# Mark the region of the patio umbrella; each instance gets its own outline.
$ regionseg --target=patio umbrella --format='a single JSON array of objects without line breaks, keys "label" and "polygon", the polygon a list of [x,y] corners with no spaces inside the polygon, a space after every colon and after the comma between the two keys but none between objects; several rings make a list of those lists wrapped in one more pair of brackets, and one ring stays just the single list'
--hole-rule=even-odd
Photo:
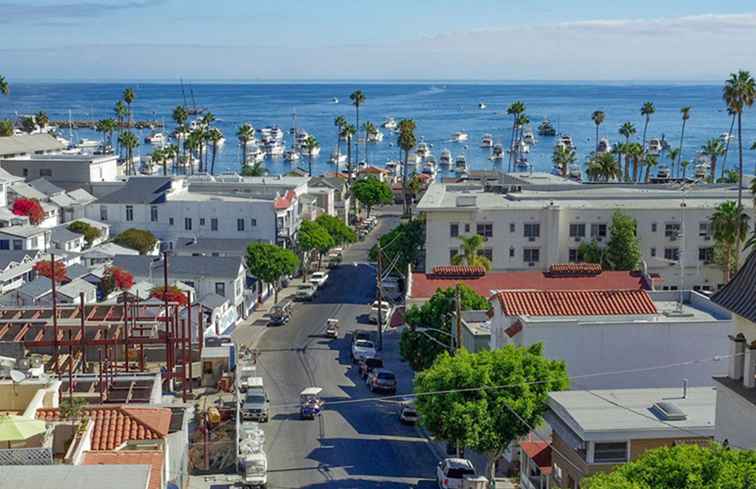
[{"label": "patio umbrella", "polygon": [[10,449],[10,442],[17,441],[25,440],[35,435],[42,433],[46,430],[46,424],[44,421],[16,416],[5,415],[0,417],[0,442],[7,442]]}]

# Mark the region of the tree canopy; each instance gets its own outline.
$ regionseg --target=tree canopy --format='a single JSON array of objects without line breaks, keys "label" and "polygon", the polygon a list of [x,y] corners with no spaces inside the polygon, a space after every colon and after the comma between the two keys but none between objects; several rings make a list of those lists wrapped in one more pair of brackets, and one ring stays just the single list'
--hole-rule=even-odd
[{"label": "tree canopy", "polygon": [[272,284],[277,298],[278,287],[280,279],[287,275],[294,274],[299,266],[300,261],[296,254],[292,251],[269,243],[252,243],[247,247],[246,258],[246,262],[249,272],[263,282]]},{"label": "tree canopy", "polygon": [[353,184],[353,195],[366,207],[368,216],[373,207],[380,205],[390,204],[393,200],[393,194],[389,186],[385,183],[372,176],[359,180]]},{"label": "tree canopy", "polygon": [[325,229],[337,245],[342,244],[356,242],[356,236],[353,230],[341,219],[337,217],[324,214],[322,214],[314,221],[319,225]]},{"label": "tree canopy", "polygon": [[21,197],[14,201],[12,208],[12,213],[16,215],[28,217],[31,224],[37,225],[43,221],[45,216],[44,210],[38,200]]},{"label": "tree canopy", "polygon": [[325,253],[335,245],[335,240],[323,226],[314,221],[308,220],[304,220],[301,224],[298,233],[298,245],[301,251],[305,252],[316,251],[321,253]]},{"label": "tree canopy", "polygon": [[636,232],[636,221],[631,217],[624,214],[619,211],[615,211],[609,231],[609,238],[606,250],[606,258],[612,270],[632,271],[637,270],[640,265],[641,257],[641,253],[638,238]]},{"label": "tree canopy", "polygon": [[471,353],[463,350],[452,356],[443,352],[432,367],[418,374],[415,386],[418,410],[422,423],[434,437],[453,442],[458,446],[467,447],[487,455],[489,461],[486,474],[491,481],[495,461],[510,442],[530,432],[530,428],[539,425],[547,408],[548,393],[568,388],[568,376],[564,362],[544,358],[542,344],[538,343],[527,348],[510,344],[496,350]]},{"label": "tree canopy", "polygon": [[753,487],[756,482],[756,452],[723,448],[717,445],[704,447],[694,444],[682,444],[670,447],[664,447],[648,451],[635,460],[619,466],[607,474],[597,474],[582,480],[580,486],[589,489],[683,489],[724,488],[741,489]]},{"label": "tree canopy", "polygon": [[152,251],[157,243],[157,239],[150,231],[134,228],[130,228],[117,235],[113,240],[115,243],[125,247],[133,249],[138,251],[140,255],[145,255]]},{"label": "tree canopy", "polygon": [[[397,264],[397,269],[401,273],[406,273],[409,264],[415,265],[422,253],[425,241],[425,224],[423,220],[416,219],[401,224],[379,238],[379,242],[382,248],[385,263],[392,263],[398,253],[400,255]],[[377,260],[377,245],[370,250],[369,257],[373,261]]]},{"label": "tree canopy", "polygon": [[131,289],[134,284],[134,279],[131,273],[119,267],[111,266],[106,268],[101,281],[100,286],[104,296],[107,296],[115,290],[124,291]]},{"label": "tree canopy", "polygon": [[82,221],[76,221],[72,223],[67,227],[69,231],[83,235],[86,242],[87,246],[91,246],[94,241],[100,237],[101,237],[102,233],[98,228],[87,223]]}]

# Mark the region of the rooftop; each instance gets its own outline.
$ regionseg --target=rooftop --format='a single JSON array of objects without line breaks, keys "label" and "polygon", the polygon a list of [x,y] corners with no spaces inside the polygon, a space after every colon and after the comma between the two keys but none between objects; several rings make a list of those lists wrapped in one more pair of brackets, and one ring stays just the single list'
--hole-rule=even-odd
[{"label": "rooftop", "polygon": [[9,190],[22,197],[33,199],[42,200],[47,199],[47,195],[43,193],[31,186],[27,183],[22,181],[18,181],[10,184]]},{"label": "rooftop", "polygon": [[248,239],[203,238],[178,238],[176,244],[174,251],[177,253],[185,252],[186,253],[210,253],[214,252],[227,253],[231,253],[241,255],[245,255],[247,247],[250,243]]},{"label": "rooftop", "polygon": [[23,250],[5,250],[0,253],[0,271],[4,270],[13,263],[19,264],[24,262],[24,260],[31,260],[38,256],[39,252],[35,250],[31,251]]},{"label": "rooftop", "polygon": [[552,471],[552,467],[551,446],[548,442],[539,440],[533,441],[529,440],[519,442],[520,449],[538,466],[543,475],[549,475]]},{"label": "rooftop", "polygon": [[577,316],[651,315],[657,314],[657,307],[646,291],[641,289],[633,290],[562,290],[558,291],[528,290],[510,290],[498,292],[496,296],[505,315],[512,316],[548,316],[552,317]]},{"label": "rooftop", "polygon": [[26,154],[31,154],[40,151],[62,151],[66,146],[49,134],[32,134],[30,135],[17,135],[6,137],[0,137],[0,156]]},{"label": "rooftop", "polygon": [[756,322],[756,250],[750,254],[746,261],[730,282],[716,292],[712,297],[712,301],[738,315],[752,322]]},{"label": "rooftop", "polygon": [[33,225],[24,225],[20,226],[13,226],[0,228],[0,233],[25,238],[37,236],[46,232],[46,230],[37,226]]},{"label": "rooftop", "polygon": [[5,487],[21,488],[48,489],[74,488],[81,489],[99,489],[107,487],[107,489],[145,489],[150,479],[148,465],[93,465],[85,466],[77,465],[57,464],[55,465],[19,465],[2,467],[2,479]]},{"label": "rooftop", "polygon": [[51,195],[58,194],[63,192],[65,190],[51,183],[44,178],[39,178],[28,182],[30,186],[43,193],[49,196]]},{"label": "rooftop", "polygon": [[76,240],[77,239],[83,239],[83,235],[78,233],[73,232],[67,229],[67,225],[61,225],[55,227],[51,229],[51,241],[58,243],[64,243]]},{"label": "rooftop", "polygon": [[[219,256],[191,256],[173,255],[168,260],[168,267],[169,277],[176,278],[177,276],[192,277],[200,276],[213,277],[236,278],[242,265],[242,257],[234,256],[229,257]],[[137,277],[163,277],[162,259],[149,256],[133,255],[115,255],[113,261],[113,265],[125,269]]]},{"label": "rooftop", "polygon": [[171,190],[172,177],[138,177],[132,178],[122,184],[115,187],[114,191],[108,193],[102,196],[98,199],[99,203],[108,204],[143,204],[158,203],[164,200],[166,193]]},{"label": "rooftop", "polygon": [[[164,459],[163,453],[159,451],[139,450],[121,450],[123,451],[100,452],[90,452],[86,453],[83,464],[88,465],[138,465],[142,466],[146,465],[150,466],[150,473],[148,489],[162,489],[162,475]],[[107,487],[111,487],[109,483]]]}]

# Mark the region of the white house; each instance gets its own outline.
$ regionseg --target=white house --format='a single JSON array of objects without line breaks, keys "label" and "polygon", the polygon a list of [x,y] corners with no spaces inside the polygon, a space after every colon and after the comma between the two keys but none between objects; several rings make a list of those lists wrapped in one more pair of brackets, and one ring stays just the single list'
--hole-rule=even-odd
[{"label": "white house", "polygon": [[0,253],[4,250],[32,250],[45,251],[49,248],[50,240],[51,230],[32,225],[24,225],[22,226],[13,226],[0,228]]},{"label": "white house", "polygon": [[[680,259],[684,265],[682,289],[715,290],[722,285],[722,271],[713,261],[714,242],[710,219],[716,207],[723,202],[737,199],[737,189],[732,186],[701,184],[684,192],[671,185],[614,185],[562,184],[547,178],[542,185],[533,184],[533,178],[515,184],[461,183],[435,183],[430,186],[418,204],[418,210],[426,217],[426,269],[449,264],[453,257],[460,252],[460,238],[478,234],[488,239],[482,253],[491,260],[494,270],[546,270],[552,264],[578,261],[578,249],[581,243],[594,240],[601,246],[607,244],[613,213],[620,211],[636,220],[642,258],[649,273],[659,274],[663,279],[662,288],[676,290],[681,283]],[[754,214],[751,199],[743,199],[747,212]]]},{"label": "white house", "polygon": [[61,225],[51,229],[50,237],[51,247],[51,251],[56,252],[56,251],[81,252],[85,245],[84,235],[73,232],[68,230],[66,225]]},{"label": "white house", "polygon": [[41,260],[42,254],[37,251],[27,251],[23,250],[11,251],[7,250],[0,252],[0,295],[14,290],[20,287],[25,283],[33,279],[35,275],[33,268],[36,263]]},{"label": "white house", "polygon": [[33,180],[39,178],[44,178],[54,183],[69,186],[80,186],[96,182],[115,182],[119,179],[116,155],[72,154],[64,154],[31,155],[20,158],[0,159],[0,166],[10,173],[28,180]]},{"label": "white house", "polygon": [[726,373],[726,362],[716,361],[715,357],[727,355],[729,348],[727,337],[733,329],[732,314],[700,294],[690,291],[682,292],[683,304],[679,304],[680,292],[634,290],[502,290],[492,298],[491,349],[511,343],[522,346],[543,343],[545,357],[565,361],[570,376],[575,376],[570,385],[576,389],[656,387],[679,386],[685,378],[691,386],[713,386],[712,376]]},{"label": "white house", "polygon": [[41,134],[17,135],[6,137],[0,137],[0,159],[21,158],[28,158],[34,155],[39,155],[56,153],[66,149],[66,146],[50,134],[43,133]]}]

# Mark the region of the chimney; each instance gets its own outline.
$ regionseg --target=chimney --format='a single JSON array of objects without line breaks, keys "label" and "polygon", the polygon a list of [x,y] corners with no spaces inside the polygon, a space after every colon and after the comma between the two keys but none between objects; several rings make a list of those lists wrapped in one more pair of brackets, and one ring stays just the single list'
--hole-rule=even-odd
[{"label": "chimney", "polygon": [[684,380],[683,378],[683,399],[685,399],[687,398],[687,394],[688,380],[686,377]]}]

